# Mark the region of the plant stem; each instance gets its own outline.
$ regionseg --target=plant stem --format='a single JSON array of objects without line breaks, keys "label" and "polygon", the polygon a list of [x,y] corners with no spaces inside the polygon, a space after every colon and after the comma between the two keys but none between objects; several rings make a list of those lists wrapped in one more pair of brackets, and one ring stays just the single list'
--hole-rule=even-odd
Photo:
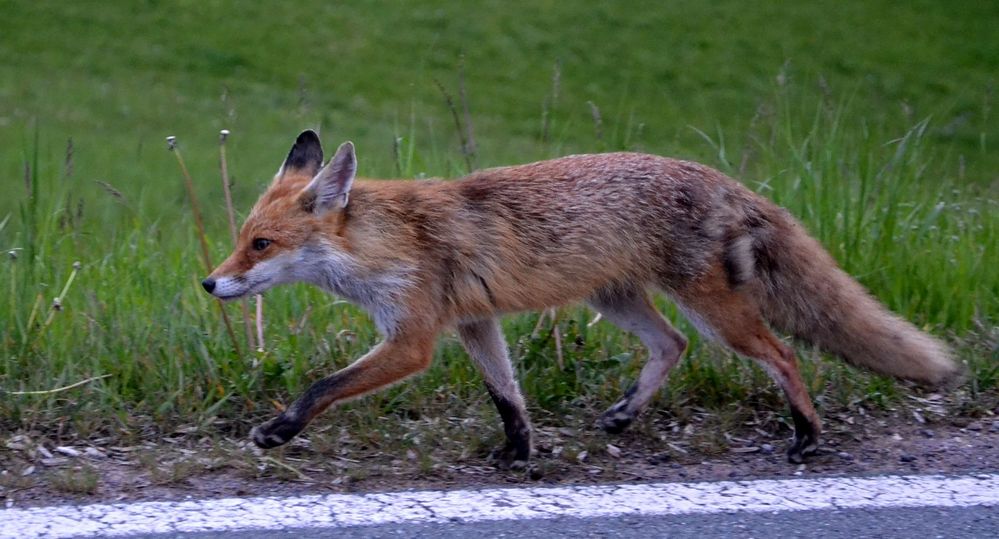
[{"label": "plant stem", "polygon": [[[202,252],[202,259],[207,273],[213,269],[199,204],[196,197],[191,176],[183,160],[179,150],[176,146],[174,137],[168,137],[169,150],[175,155],[184,177],[185,187],[191,204]],[[242,353],[230,320],[221,301],[217,302],[224,324],[238,356],[242,357]]]},{"label": "plant stem", "polygon": [[[231,238],[234,249],[237,243],[238,237],[228,171],[225,143],[230,133],[227,129],[220,132],[220,166],[221,178],[226,206]],[[240,302],[246,341],[249,351],[257,348],[254,339],[250,317],[250,313],[248,304],[248,300],[244,298]],[[261,300],[258,296],[258,305]],[[258,308],[258,318],[260,315]]]}]

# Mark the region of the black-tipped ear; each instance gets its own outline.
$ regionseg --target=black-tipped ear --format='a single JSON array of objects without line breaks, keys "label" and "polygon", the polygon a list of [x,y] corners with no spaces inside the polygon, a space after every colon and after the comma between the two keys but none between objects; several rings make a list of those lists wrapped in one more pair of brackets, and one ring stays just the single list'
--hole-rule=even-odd
[{"label": "black-tipped ear", "polygon": [[312,177],[321,169],[323,160],[323,152],[320,140],[317,134],[311,130],[305,130],[298,136],[278,174],[281,177],[291,172]]},{"label": "black-tipped ear", "polygon": [[348,141],[341,145],[334,156],[326,166],[322,168],[303,192],[301,199],[304,208],[316,214],[321,214],[331,210],[337,210],[346,207],[357,167],[353,143]]}]

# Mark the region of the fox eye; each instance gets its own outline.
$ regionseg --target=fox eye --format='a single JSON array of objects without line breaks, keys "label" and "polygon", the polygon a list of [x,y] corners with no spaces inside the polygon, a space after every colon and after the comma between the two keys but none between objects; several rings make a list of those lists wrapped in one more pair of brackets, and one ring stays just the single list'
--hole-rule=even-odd
[{"label": "fox eye", "polygon": [[257,251],[261,251],[267,248],[271,244],[271,240],[262,238],[257,238],[252,241],[252,245],[253,249]]}]

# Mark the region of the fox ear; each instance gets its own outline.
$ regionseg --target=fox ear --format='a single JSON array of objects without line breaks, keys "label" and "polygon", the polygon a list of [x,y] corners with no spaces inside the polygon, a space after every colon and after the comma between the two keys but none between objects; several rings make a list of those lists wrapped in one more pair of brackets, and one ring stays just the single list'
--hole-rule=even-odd
[{"label": "fox ear", "polygon": [[353,142],[348,141],[342,144],[328,164],[320,170],[303,192],[300,199],[303,208],[307,211],[317,214],[321,214],[331,210],[343,209],[347,205],[349,193],[356,173],[356,160]]},{"label": "fox ear", "polygon": [[316,175],[322,165],[323,159],[323,150],[318,136],[313,130],[304,130],[297,138],[277,175],[279,179],[292,172],[312,177]]}]

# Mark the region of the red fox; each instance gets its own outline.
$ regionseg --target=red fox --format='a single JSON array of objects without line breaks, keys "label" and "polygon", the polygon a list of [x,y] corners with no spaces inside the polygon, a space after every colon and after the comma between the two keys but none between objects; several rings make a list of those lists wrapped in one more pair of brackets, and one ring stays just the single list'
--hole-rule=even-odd
[{"label": "red fox", "polygon": [[889,312],[844,271],[789,213],[719,172],[701,164],[636,153],[578,155],[523,165],[484,170],[455,181],[354,180],[357,166],[353,143],[345,142],[326,165],[317,133],[305,131],[298,137],[273,182],[253,208],[241,230],[235,252],[202,282],[206,291],[224,300],[256,294],[282,283],[309,282],[352,302],[368,311],[385,339],[353,364],[314,384],[282,413],[252,430],[252,440],[263,449],[285,444],[328,406],[387,386],[428,368],[438,332],[453,327],[481,374],[502,419],[507,440],[498,457],[507,465],[524,466],[532,453],[530,422],[497,318],[505,314],[583,301],[623,330],[636,334],[648,349],[648,359],[634,385],[601,417],[600,426],[613,434],[626,428],[655,395],[686,349],[686,340],[654,307],[649,294],[666,293],[703,334],[758,362],[785,392],[794,426],[794,438],[786,455],[795,464],[816,451],[821,425],[798,370],[794,351],[771,332],[771,326],[873,371],[933,386],[948,384],[962,373],[945,345]]}]

